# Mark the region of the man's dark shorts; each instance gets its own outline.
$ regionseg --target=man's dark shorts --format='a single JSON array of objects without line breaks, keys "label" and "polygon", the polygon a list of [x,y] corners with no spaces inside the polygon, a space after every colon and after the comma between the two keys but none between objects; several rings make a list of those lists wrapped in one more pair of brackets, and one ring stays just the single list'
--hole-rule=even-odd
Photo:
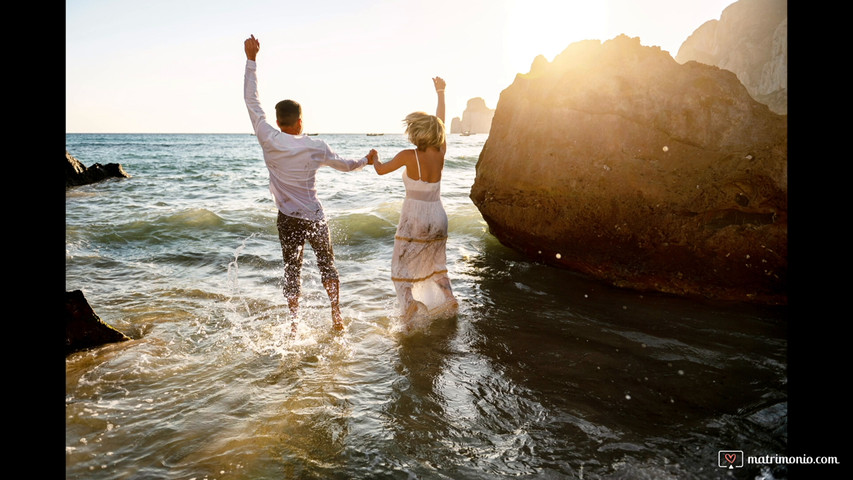
[{"label": "man's dark shorts", "polygon": [[301,270],[303,258],[304,246],[307,239],[315,254],[323,283],[332,280],[338,280],[338,274],[334,261],[334,256],[328,224],[324,221],[316,222],[285,215],[279,211],[277,222],[278,232],[285,266],[284,285],[283,289],[285,297],[290,298],[299,296],[301,291]]}]

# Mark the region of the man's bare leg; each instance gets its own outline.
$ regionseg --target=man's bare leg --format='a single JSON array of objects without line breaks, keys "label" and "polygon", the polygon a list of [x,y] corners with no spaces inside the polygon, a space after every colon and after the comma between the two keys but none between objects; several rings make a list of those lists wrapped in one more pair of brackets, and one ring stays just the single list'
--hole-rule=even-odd
[{"label": "man's bare leg", "polygon": [[299,302],[298,295],[294,297],[288,297],[287,300],[291,315],[291,333],[296,333],[297,328],[297,324],[298,306]]},{"label": "man's bare leg", "polygon": [[334,279],[332,280],[328,280],[323,282],[329,297],[331,305],[333,328],[337,330],[341,330],[344,328],[342,320],[342,317],[339,306],[339,280]]}]

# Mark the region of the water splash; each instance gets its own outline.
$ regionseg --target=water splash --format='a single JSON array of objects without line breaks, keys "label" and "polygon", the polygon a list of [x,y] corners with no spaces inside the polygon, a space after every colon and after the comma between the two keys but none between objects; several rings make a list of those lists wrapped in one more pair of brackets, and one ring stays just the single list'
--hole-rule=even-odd
[{"label": "water splash", "polygon": [[[228,282],[231,288],[232,297],[228,299],[228,303],[237,296],[239,296],[240,291],[239,284],[239,259],[240,255],[245,249],[248,241],[257,235],[257,233],[253,233],[242,241],[241,245],[235,250],[233,261],[229,262],[227,269],[227,274]],[[243,306],[250,315],[251,311],[245,301],[245,299],[242,299]]]}]

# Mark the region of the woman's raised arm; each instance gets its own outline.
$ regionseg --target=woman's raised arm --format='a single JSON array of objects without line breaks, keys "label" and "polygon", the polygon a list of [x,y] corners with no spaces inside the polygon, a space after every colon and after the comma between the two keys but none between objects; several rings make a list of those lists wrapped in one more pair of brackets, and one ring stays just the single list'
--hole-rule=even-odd
[{"label": "woman's raised arm", "polygon": [[436,116],[445,124],[445,93],[446,82],[440,77],[434,77],[433,80],[437,95],[437,101]]}]

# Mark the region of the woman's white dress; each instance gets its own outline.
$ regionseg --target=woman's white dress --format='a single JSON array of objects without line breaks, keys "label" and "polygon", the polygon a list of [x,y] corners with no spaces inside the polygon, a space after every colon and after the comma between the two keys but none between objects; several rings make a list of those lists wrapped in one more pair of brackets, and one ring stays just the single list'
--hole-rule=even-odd
[{"label": "woman's white dress", "polygon": [[[400,220],[396,231],[392,262],[392,279],[395,286],[400,313],[404,315],[408,313],[433,318],[455,316],[458,304],[452,292],[446,265],[446,244],[448,232],[448,219],[440,197],[440,182],[433,183],[420,180],[412,180],[404,168],[403,178],[406,194],[401,210]],[[421,177],[419,161],[415,150],[419,178]]]}]

